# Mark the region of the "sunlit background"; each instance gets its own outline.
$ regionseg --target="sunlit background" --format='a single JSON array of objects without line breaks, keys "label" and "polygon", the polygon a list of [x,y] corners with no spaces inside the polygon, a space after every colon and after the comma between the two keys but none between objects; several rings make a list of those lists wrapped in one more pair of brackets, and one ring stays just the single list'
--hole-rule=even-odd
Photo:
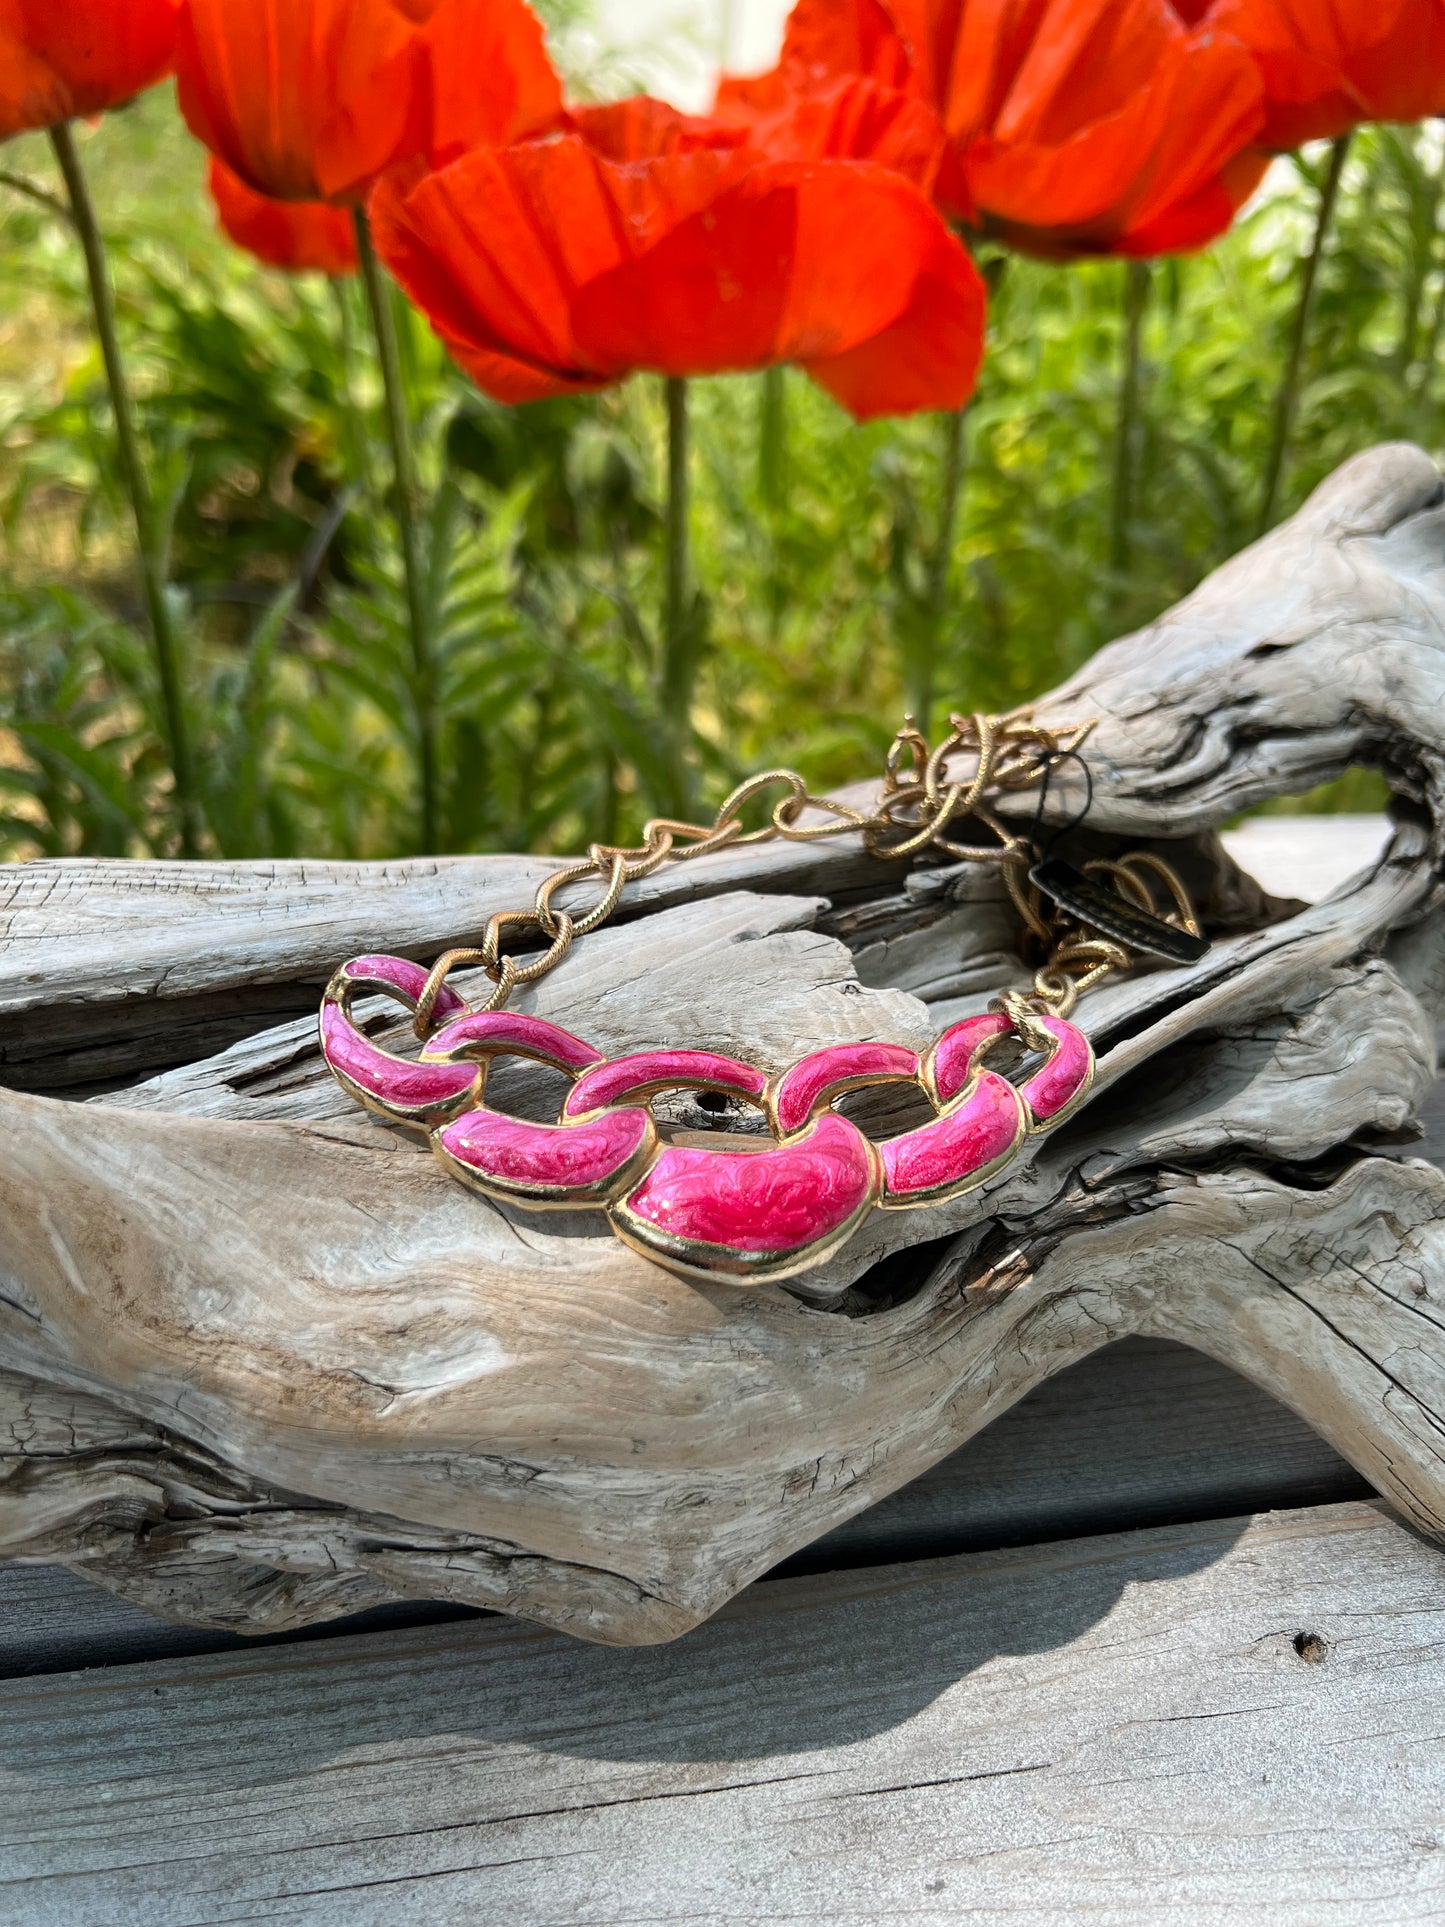
[{"label": "sunlit background", "polygon": [[646,79],[650,89],[693,111],[707,106],[719,67],[741,72],[761,71],[777,59],[789,0],[630,0],[602,0],[596,11],[598,41],[613,48]]}]

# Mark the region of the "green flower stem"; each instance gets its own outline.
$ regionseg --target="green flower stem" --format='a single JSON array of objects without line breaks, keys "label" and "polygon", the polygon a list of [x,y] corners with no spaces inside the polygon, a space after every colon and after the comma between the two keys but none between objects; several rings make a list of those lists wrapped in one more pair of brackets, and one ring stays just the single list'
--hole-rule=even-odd
[{"label": "green flower stem", "polygon": [[1143,333],[1151,288],[1151,268],[1147,261],[1131,260],[1126,265],[1124,295],[1124,348],[1120,380],[1109,554],[1111,568],[1116,577],[1122,575],[1129,564],[1138,475],[1143,383]]},{"label": "green flower stem", "polygon": [[765,510],[775,516],[783,506],[786,494],[787,431],[786,406],[786,370],[781,364],[766,368],[761,378],[758,460],[759,493]]},{"label": "green flower stem", "polygon": [[365,210],[358,207],[354,213],[359,258],[380,360],[395,487],[394,509],[402,550],[411,644],[421,786],[420,809],[421,846],[425,853],[436,853],[439,835],[438,782],[439,696],[416,523],[417,484],[390,287],[378,259]]},{"label": "green flower stem", "polygon": [[1420,331],[1424,316],[1426,287],[1435,265],[1435,247],[1442,195],[1445,191],[1445,155],[1426,176],[1420,203],[1412,205],[1410,264],[1403,291],[1401,326],[1395,356],[1395,372],[1409,393],[1417,392],[1416,368],[1420,350]]},{"label": "green flower stem", "polygon": [[64,202],[24,176],[7,169],[0,169],[0,185],[30,200],[70,227],[76,225],[71,208]]},{"label": "green flower stem", "polygon": [[934,540],[926,562],[927,634],[912,667],[908,697],[910,711],[925,736],[929,733],[936,694],[937,670],[948,611],[948,594],[966,463],[966,432],[968,404],[962,408],[942,414],[942,465],[938,521]]},{"label": "green flower stem", "polygon": [[1411,391],[1414,399],[1419,402],[1428,395],[1433,385],[1441,344],[1445,337],[1445,280],[1442,281],[1435,298],[1422,349],[1417,359],[1412,378]]},{"label": "green flower stem", "polygon": [[687,380],[670,376],[666,381],[667,431],[667,485],[664,526],[665,572],[662,668],[661,682],[664,711],[671,737],[677,809],[686,808],[689,788],[686,757],[695,667],[694,639],[692,633],[690,534],[690,433]]},{"label": "green flower stem", "polygon": [[84,252],[96,328],[110,392],[123,478],[132,503],[145,598],[151,627],[180,835],[181,854],[188,858],[198,854],[199,828],[194,769],[181,682],[178,647],[167,597],[160,531],[141,455],[133,403],[120,354],[113,297],[98,220],[69,122],[60,122],[50,129],[51,141],[66,185],[72,219]]},{"label": "green flower stem", "polygon": [[331,276],[329,282],[338,323],[338,352],[341,370],[342,412],[345,425],[348,461],[354,479],[368,498],[375,500],[374,477],[372,473],[366,422],[356,394],[356,347],[352,313],[346,281],[342,277]]},{"label": "green flower stem", "polygon": [[1306,348],[1319,274],[1352,136],[1347,133],[1334,141],[1324,184],[1321,190],[1312,245],[1301,265],[1299,291],[1296,303],[1285,370],[1275,401],[1271,438],[1262,488],[1257,531],[1262,536],[1276,520],[1285,467],[1301,391]]}]

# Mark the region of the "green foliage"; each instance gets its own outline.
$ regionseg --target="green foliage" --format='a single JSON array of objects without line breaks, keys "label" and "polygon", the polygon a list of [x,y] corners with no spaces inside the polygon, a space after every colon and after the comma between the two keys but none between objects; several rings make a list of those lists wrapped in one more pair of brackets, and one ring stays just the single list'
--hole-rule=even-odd
[{"label": "green foliage", "polygon": [[[471,391],[415,315],[401,327],[405,377],[419,426],[428,596],[443,689],[442,840],[447,849],[574,847],[627,834],[678,794],[670,748],[683,728],[698,794],[715,797],[746,770],[785,759],[824,785],[874,770],[907,700],[997,709],[1028,701],[1105,641],[1173,602],[1253,535],[1275,394],[1323,162],[1280,163],[1255,209],[1211,252],[1155,268],[1145,326],[1129,568],[1108,567],[1122,334],[1122,265],[1012,262],[996,278],[989,359],[964,429],[963,483],[953,538],[942,546],[950,422],[938,416],[858,427],[799,375],[693,385],[696,706],[679,720],[663,695],[661,505],[665,460],[661,383],[508,411]],[[208,847],[229,855],[388,856],[418,847],[416,706],[377,376],[357,288],[266,274],[211,233],[195,150],[161,94],[105,122],[83,145],[111,242],[121,320],[160,499],[166,503]],[[72,237],[42,206],[0,190],[0,574],[0,855],[173,852],[177,840],[105,389]],[[1435,129],[1371,131],[1355,143],[1319,290],[1284,512],[1346,455],[1390,435],[1445,444],[1441,138]],[[6,149],[9,169],[54,188],[44,145],[22,140]],[[1335,806],[1375,797],[1356,783]]]},{"label": "green foliage", "polygon": [[65,855],[77,850],[108,856],[127,855],[150,831],[149,781],[155,769],[155,738],[130,696],[146,684],[146,652],[132,628],[105,617],[82,598],[61,588],[0,591],[0,744],[8,734],[14,753],[0,757],[0,842],[46,855]]}]

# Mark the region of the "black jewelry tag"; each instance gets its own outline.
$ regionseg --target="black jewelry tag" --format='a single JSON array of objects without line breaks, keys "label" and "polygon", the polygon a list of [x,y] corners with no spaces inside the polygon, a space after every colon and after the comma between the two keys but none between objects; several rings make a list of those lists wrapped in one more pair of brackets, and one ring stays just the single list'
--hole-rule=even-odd
[{"label": "black jewelry tag", "polygon": [[1114,891],[1061,859],[1046,859],[1030,869],[1030,881],[1065,911],[1118,943],[1179,963],[1194,963],[1210,950],[1211,943],[1132,905]]}]

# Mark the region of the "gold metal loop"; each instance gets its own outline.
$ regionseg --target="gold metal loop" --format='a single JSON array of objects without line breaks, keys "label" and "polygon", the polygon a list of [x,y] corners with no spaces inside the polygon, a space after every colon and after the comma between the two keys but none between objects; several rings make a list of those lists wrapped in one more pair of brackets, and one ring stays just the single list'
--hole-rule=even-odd
[{"label": "gold metal loop", "polygon": [[1108,877],[1125,899],[1141,909],[1152,913],[1154,905],[1152,891],[1124,862],[1105,859],[1095,859],[1083,865],[1085,874]]},{"label": "gold metal loop", "polygon": [[[678,861],[687,861],[733,843],[748,840],[742,837],[740,820],[732,819],[707,827],[663,820],[648,825],[649,832],[656,828],[667,836],[667,844],[663,855]],[[660,857],[654,862],[649,862],[648,869],[654,868],[664,858]],[[677,839],[682,839],[682,847],[677,847]]]},{"label": "gold metal loop", "polygon": [[[496,986],[484,1009],[499,1009],[518,985],[540,980],[564,958],[575,940],[606,923],[615,913],[627,886],[670,862],[689,861],[719,849],[782,840],[806,843],[852,832],[876,858],[897,862],[934,850],[959,862],[993,865],[1000,870],[1037,969],[1032,997],[1036,1004],[1068,1015],[1083,990],[1133,961],[1127,949],[1056,910],[1028,879],[1039,854],[1031,837],[1019,833],[987,800],[1039,786],[1058,757],[1076,752],[1095,724],[1053,731],[1037,726],[1026,711],[1004,717],[952,714],[947,734],[932,748],[910,715],[888,750],[880,796],[871,814],[838,799],[813,795],[801,773],[781,767],[760,772],[737,785],[708,824],[656,817],[646,824],[640,846],[591,845],[586,857],[561,868],[538,886],[531,909],[498,913],[489,920],[480,948],[450,949],[432,967],[418,1001],[413,1024],[420,1038],[429,1035],[447,975],[458,967],[482,965]],[[1186,885],[1171,865],[1151,852],[1135,851],[1121,857],[1093,859],[1084,868],[1107,877],[1139,909],[1154,910],[1154,886],[1164,886],[1177,924],[1197,936],[1200,926]],[[547,946],[527,964],[501,952],[505,936],[535,929]],[[784,791],[759,829],[745,830],[742,814],[749,804],[780,785]],[[587,908],[561,909],[555,900],[563,890],[594,880],[600,890]],[[967,842],[948,831],[979,824],[995,842]],[[961,775],[952,773],[955,759],[973,759]]]},{"label": "gold metal loop", "polygon": [[504,933],[511,929],[541,928],[540,919],[534,909],[495,913],[490,919],[485,931],[481,951],[481,963],[495,981],[501,966],[501,944]]},{"label": "gold metal loop", "polygon": [[1007,862],[1003,869],[1005,884],[1015,908],[1028,931],[1041,942],[1049,942],[1054,934],[1054,926],[1044,920],[1042,912],[1043,899],[1041,893],[1028,880],[1028,860],[1026,856],[1016,856],[1014,860]]},{"label": "gold metal loop", "polygon": [[[557,937],[563,915],[568,914],[574,937],[588,934],[608,920],[615,910],[628,880],[627,854],[620,850],[606,850],[594,845],[587,859],[551,876],[538,888],[534,900],[534,910],[544,935],[553,939]],[[607,887],[594,905],[583,914],[560,912],[552,907],[552,898],[558,890],[592,877],[607,877]]]},{"label": "gold metal loop", "polygon": [[1112,940],[1092,937],[1067,938],[1056,945],[1045,966],[1035,974],[1035,994],[1051,1005],[1059,1016],[1067,1017],[1082,994],[1116,969],[1128,969],[1132,961],[1130,953]]},{"label": "gold metal loop", "polygon": [[[741,812],[748,802],[768,789],[781,783],[787,785],[792,795],[800,801],[806,800],[808,793],[806,782],[797,772],[779,768],[759,773],[736,786],[718,810],[714,827],[716,831],[740,818]],[[768,824],[759,830],[737,834],[736,840],[740,846],[770,840],[779,833],[771,817]]]},{"label": "gold metal loop", "polygon": [[1164,859],[1151,851],[1138,850],[1117,861],[1114,867],[1122,875],[1126,875],[1137,881],[1136,872],[1142,869],[1159,879],[1164,885],[1173,900],[1175,918],[1181,927],[1194,936],[1202,935],[1190,892],[1175,868]]},{"label": "gold metal loop", "polygon": [[675,830],[664,823],[650,822],[645,827],[645,840],[643,845],[634,850],[622,852],[628,857],[627,876],[629,881],[639,880],[655,871],[675,853]]},{"label": "gold metal loop", "polygon": [[[779,836],[794,842],[808,842],[838,835],[845,828],[863,831],[872,820],[862,812],[837,800],[820,798],[806,791],[803,796],[792,795],[784,798],[774,807],[772,822]],[[796,819],[809,810],[823,813],[827,820],[819,824],[800,826]]]},{"label": "gold metal loop", "polygon": [[471,948],[456,948],[446,952],[433,966],[418,998],[412,1025],[414,1033],[423,1041],[431,1034],[436,1005],[452,969],[473,967],[484,962],[483,950]]},{"label": "gold metal loop", "polygon": [[509,956],[503,960],[501,967],[502,975],[511,967],[513,984],[533,983],[550,972],[566,956],[574,941],[575,927],[571,918],[565,911],[553,911],[557,933],[549,949],[531,963],[524,966],[516,964],[515,958]]},{"label": "gold metal loop", "polygon": [[919,787],[929,759],[929,748],[912,715],[907,714],[903,727],[897,733],[887,753],[884,782],[885,795],[890,796]]},{"label": "gold metal loop", "polygon": [[489,1012],[498,1010],[505,1006],[518,980],[518,976],[514,959],[509,956],[502,961],[497,980],[497,986],[491,997],[481,1006],[482,1010]]}]

